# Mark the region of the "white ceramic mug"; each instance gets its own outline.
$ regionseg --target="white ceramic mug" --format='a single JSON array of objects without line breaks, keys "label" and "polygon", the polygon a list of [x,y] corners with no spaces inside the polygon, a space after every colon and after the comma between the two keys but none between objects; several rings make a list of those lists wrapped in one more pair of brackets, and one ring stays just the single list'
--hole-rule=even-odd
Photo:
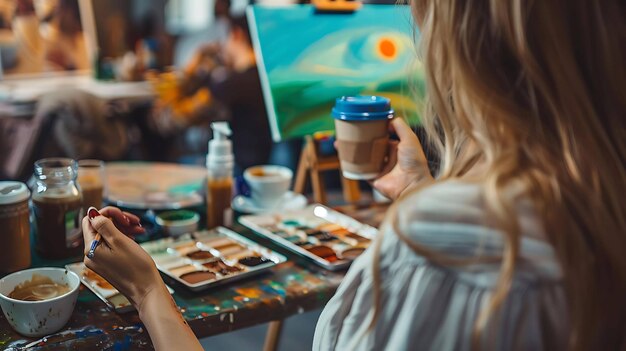
[{"label": "white ceramic mug", "polygon": [[244,178],[250,188],[252,199],[257,206],[268,209],[276,207],[284,197],[290,187],[293,176],[293,172],[288,168],[282,166],[270,165],[264,165],[251,167],[245,170],[244,174]]},{"label": "white ceramic mug", "polygon": [[[78,275],[64,268],[35,268],[17,272],[6,276],[0,280],[0,306],[10,325],[19,333],[28,337],[39,337],[55,333],[63,328],[70,318],[76,304],[80,283]],[[60,296],[51,299],[40,301],[25,301],[13,299],[8,297],[18,284],[31,280],[33,274],[38,274],[49,278],[55,282],[69,285],[70,291]]]}]

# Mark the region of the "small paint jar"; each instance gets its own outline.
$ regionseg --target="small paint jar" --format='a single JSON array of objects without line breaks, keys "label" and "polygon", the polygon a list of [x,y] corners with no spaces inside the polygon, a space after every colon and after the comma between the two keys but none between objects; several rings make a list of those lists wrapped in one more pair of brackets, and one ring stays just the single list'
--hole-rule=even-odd
[{"label": "small paint jar", "polygon": [[0,236],[0,272],[5,274],[25,269],[29,267],[31,263],[29,208],[28,201],[30,196],[30,192],[25,184],[18,182],[4,181],[0,183],[0,228],[2,228]]},{"label": "small paint jar", "polygon": [[173,237],[178,237],[184,234],[193,232],[197,230],[200,217],[198,214],[192,211],[184,210],[178,210],[176,211],[171,211],[158,214],[155,221],[165,232],[167,234]]}]

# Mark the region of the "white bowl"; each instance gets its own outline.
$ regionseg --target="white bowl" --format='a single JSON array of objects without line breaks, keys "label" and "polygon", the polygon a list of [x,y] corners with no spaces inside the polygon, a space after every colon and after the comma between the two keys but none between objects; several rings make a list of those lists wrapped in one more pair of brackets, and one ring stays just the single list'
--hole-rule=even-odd
[{"label": "white bowl", "polygon": [[[76,274],[63,268],[34,268],[13,273],[0,279],[0,306],[10,325],[19,333],[28,337],[39,337],[55,333],[65,326],[72,314],[76,303],[81,279]],[[25,301],[13,299],[8,296],[18,284],[31,280],[34,273],[48,277],[57,283],[69,285],[70,291],[63,295],[45,301]]]},{"label": "white bowl", "polygon": [[175,211],[170,211],[161,213],[156,216],[156,223],[161,227],[162,227],[167,234],[173,237],[177,237],[187,233],[195,232],[198,228],[200,216],[195,212],[187,210],[177,210]]}]

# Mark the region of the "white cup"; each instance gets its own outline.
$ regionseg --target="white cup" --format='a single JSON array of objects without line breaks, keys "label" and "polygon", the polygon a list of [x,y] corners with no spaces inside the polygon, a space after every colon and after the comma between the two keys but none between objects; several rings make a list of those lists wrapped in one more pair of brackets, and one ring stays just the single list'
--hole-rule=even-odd
[{"label": "white cup", "polygon": [[259,207],[267,209],[276,207],[284,197],[289,189],[293,175],[293,172],[288,168],[282,166],[268,165],[250,167],[244,171],[244,178],[250,187],[252,200]]},{"label": "white cup", "polygon": [[[0,306],[10,325],[19,333],[28,337],[39,337],[55,333],[63,328],[70,318],[76,304],[80,283],[78,275],[64,268],[35,268],[17,272],[6,276],[0,280]],[[51,299],[40,301],[25,301],[13,299],[8,297],[18,284],[31,280],[33,273],[48,277],[55,282],[69,285],[70,291],[60,296]]]}]

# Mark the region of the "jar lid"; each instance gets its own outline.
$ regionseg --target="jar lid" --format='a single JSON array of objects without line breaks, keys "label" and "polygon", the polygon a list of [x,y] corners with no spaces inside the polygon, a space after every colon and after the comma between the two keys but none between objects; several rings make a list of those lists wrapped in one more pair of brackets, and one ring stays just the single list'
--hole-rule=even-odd
[{"label": "jar lid", "polygon": [[347,121],[364,121],[383,120],[393,118],[394,114],[394,111],[391,107],[391,101],[387,98],[379,96],[343,96],[343,97],[336,99],[335,105],[332,110],[332,114],[335,119]]},{"label": "jar lid", "polygon": [[5,205],[17,203],[28,199],[30,195],[30,191],[24,183],[12,181],[0,181],[0,205]]}]

